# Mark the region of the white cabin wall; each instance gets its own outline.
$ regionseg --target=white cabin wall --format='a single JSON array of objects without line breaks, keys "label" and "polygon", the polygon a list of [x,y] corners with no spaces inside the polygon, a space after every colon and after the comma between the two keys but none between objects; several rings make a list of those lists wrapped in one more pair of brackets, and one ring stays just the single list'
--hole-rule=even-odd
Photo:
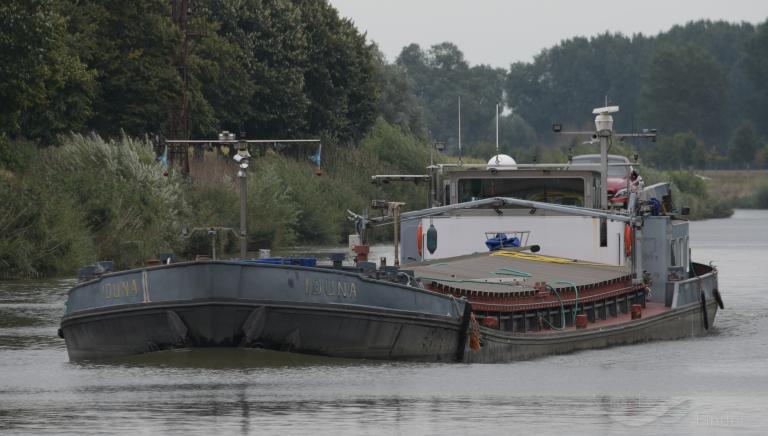
[{"label": "white cabin wall", "polygon": [[[624,223],[607,221],[607,247],[600,247],[600,220],[596,218],[558,215],[554,216],[533,215],[535,216],[459,216],[422,218],[423,237],[423,260],[437,259],[488,251],[485,245],[485,232],[497,232],[530,231],[528,243],[541,245],[541,254],[616,265],[626,265],[627,260],[624,254]],[[438,235],[437,249],[433,255],[426,250],[426,231],[431,223],[435,225]]]}]

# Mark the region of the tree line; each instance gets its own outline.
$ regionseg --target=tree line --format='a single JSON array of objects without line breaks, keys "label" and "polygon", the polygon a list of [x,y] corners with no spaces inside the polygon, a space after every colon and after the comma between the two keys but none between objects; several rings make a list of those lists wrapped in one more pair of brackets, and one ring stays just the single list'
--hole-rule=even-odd
[{"label": "tree line", "polygon": [[0,97],[4,103],[0,109],[1,134],[11,138],[24,137],[43,144],[55,143],[58,134],[74,131],[95,131],[104,135],[118,135],[121,131],[130,135],[161,134],[169,130],[169,112],[179,105],[179,97],[187,81],[190,108],[190,134],[195,137],[209,137],[224,129],[263,137],[319,134],[344,144],[360,138],[374,123],[376,116],[375,62],[368,43],[350,21],[342,18],[325,0],[205,0],[194,2],[196,15],[189,18],[189,26],[195,25],[195,36],[190,40],[185,72],[178,63],[184,35],[171,19],[171,2],[163,0],[27,0],[0,4],[0,19],[3,27],[0,38]]},{"label": "tree line", "polygon": [[508,69],[468,63],[458,46],[447,41],[424,49],[415,43],[405,47],[390,63],[350,20],[342,17],[326,0],[193,0],[195,35],[190,42],[185,71],[178,66],[184,36],[171,18],[171,2],[160,0],[27,0],[0,4],[0,142],[27,140],[43,145],[55,144],[61,133],[94,131],[104,136],[169,134],[169,113],[178,107],[182,88],[188,89],[190,135],[195,138],[211,137],[223,129],[261,137],[320,136],[333,145],[351,146],[359,142],[379,118],[426,142],[445,142],[448,153],[458,153],[458,96],[462,105],[461,133],[465,153],[486,158],[494,152],[496,103],[504,108],[500,121],[500,139],[504,152],[535,158],[552,145],[565,145],[549,131],[553,120],[575,130],[590,126],[589,109],[603,105],[605,99],[622,107],[615,126],[622,132],[656,127],[660,134],[658,143],[637,146],[646,161],[662,168],[709,167],[767,167],[768,122],[768,24],[693,21],[653,36],[604,33],[593,37],[575,37],[543,50],[530,62],[515,62]]},{"label": "tree line", "polygon": [[616,118],[616,129],[626,132],[655,127],[660,134],[657,144],[637,145],[646,161],[661,168],[714,167],[768,168],[768,149],[765,144],[768,128],[768,60],[768,21],[760,24],[697,21],[678,26],[654,36],[603,33],[593,37],[575,37],[543,50],[530,62],[514,62],[507,70],[485,66],[470,66],[457,46],[450,43],[436,44],[426,50],[415,44],[403,48],[394,63],[412,83],[412,91],[422,106],[427,130],[431,137],[454,144],[458,143],[457,95],[462,95],[462,137],[469,153],[488,158],[493,149],[490,145],[495,134],[494,102],[504,103],[507,109],[500,121],[501,146],[507,151],[536,156],[535,146],[559,143],[550,132],[554,120],[573,130],[591,128],[590,109],[606,103],[620,105],[621,111]]}]

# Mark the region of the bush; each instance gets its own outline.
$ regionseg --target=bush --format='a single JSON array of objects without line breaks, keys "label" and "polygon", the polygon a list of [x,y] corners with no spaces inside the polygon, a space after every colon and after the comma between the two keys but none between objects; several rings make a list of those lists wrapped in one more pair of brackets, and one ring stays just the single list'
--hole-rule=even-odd
[{"label": "bush", "polygon": [[754,199],[752,203],[754,208],[759,209],[768,209],[768,183],[759,187],[753,196]]},{"label": "bush", "polygon": [[39,184],[24,181],[12,173],[0,174],[0,204],[2,208],[0,215],[0,277],[5,278],[46,276],[64,273],[73,273],[78,266],[92,260],[93,246],[81,209],[69,197],[56,195]]},{"label": "bush", "polygon": [[178,242],[182,220],[187,213],[180,177],[172,174],[165,178],[161,165],[157,162],[151,145],[146,141],[123,137],[117,141],[107,141],[96,135],[73,135],[63,139],[63,146],[53,150],[43,164],[43,178],[51,193],[71,199],[81,211],[88,229],[92,234],[96,258],[114,260],[118,267],[133,266],[158,253],[171,250]]},{"label": "bush", "polygon": [[[209,152],[194,164],[190,179],[184,179],[172,169],[166,178],[148,141],[123,137],[118,140],[105,140],[97,136],[72,135],[62,138],[62,147],[46,149],[38,156],[35,148],[2,148],[4,167],[13,161],[13,170],[0,168],[0,232],[0,276],[9,277],[73,274],[77,267],[98,259],[113,260],[118,268],[135,266],[160,252],[173,251],[188,256],[210,253],[210,240],[202,233],[183,238],[181,229],[212,226],[239,229],[239,196],[235,165],[228,157]],[[323,150],[323,175],[318,177],[310,161],[271,152],[256,154],[248,174],[248,209],[249,249],[268,248],[277,249],[293,245],[341,243],[352,229],[346,218],[346,208],[362,213],[374,198],[407,202],[406,209],[418,209],[426,205],[427,184],[396,183],[380,186],[371,184],[370,175],[385,173],[424,173],[428,158],[428,145],[380,121],[358,148],[342,148],[326,144]],[[218,252],[237,252],[238,239],[228,234],[219,238]],[[379,240],[391,238],[391,228],[385,228],[370,240]],[[32,158],[16,159],[21,152],[35,154]]]}]

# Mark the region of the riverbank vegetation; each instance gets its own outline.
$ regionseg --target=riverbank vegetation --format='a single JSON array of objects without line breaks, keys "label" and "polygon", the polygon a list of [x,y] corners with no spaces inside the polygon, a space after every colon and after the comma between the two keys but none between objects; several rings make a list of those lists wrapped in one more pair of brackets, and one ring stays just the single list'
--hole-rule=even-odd
[{"label": "riverbank vegetation", "polygon": [[[230,151],[205,147],[174,150],[167,169],[161,161],[163,138],[213,138],[224,129],[253,138],[320,138],[323,145],[320,169],[309,159],[318,149],[264,146],[256,151],[249,173],[249,245],[250,249],[344,242],[349,229],[344,210],[363,211],[374,197],[407,202],[407,209],[426,205],[426,186],[408,183],[379,186],[370,183],[370,174],[423,173],[436,142],[446,147],[440,161],[458,158],[457,98],[461,96],[463,158],[487,160],[495,151],[495,104],[501,104],[499,149],[521,162],[563,162],[572,154],[595,152],[594,146],[550,133],[551,122],[560,121],[566,129],[591,130],[589,110],[605,101],[622,106],[616,117],[617,131],[659,128],[658,142],[614,144],[611,152],[639,156],[645,182],[672,180],[681,206],[690,206],[694,218],[728,216],[731,207],[768,207],[768,183],[757,170],[768,167],[768,69],[762,60],[768,49],[768,24],[693,21],[654,36],[610,34],[568,39],[542,51],[530,62],[517,62],[505,68],[469,64],[458,47],[448,41],[425,48],[411,43],[390,61],[353,25],[324,0],[201,0],[191,2],[185,37],[174,2],[158,0],[38,0],[0,4],[0,102],[0,277],[71,274],[77,266],[98,259],[114,259],[120,267],[134,265],[167,250],[189,257],[210,252],[210,240],[195,229],[213,226],[238,228],[238,183]],[[235,239],[225,231],[219,238],[220,250],[236,251]]]},{"label": "riverbank vegetation", "polygon": [[[16,158],[0,171],[0,202],[4,210],[0,217],[0,270],[4,278],[74,273],[77,267],[97,259],[112,259],[119,268],[133,266],[164,252],[175,252],[191,259],[200,254],[209,255],[211,243],[205,232],[193,232],[197,228],[219,227],[239,229],[239,193],[236,175],[237,167],[230,157],[213,149],[191,159],[189,176],[182,176],[180,168],[171,166],[168,172],[157,159],[151,142],[125,136],[108,141],[97,135],[74,134],[62,138],[60,147],[41,149],[15,146],[7,152]],[[277,248],[299,244],[337,244],[343,242],[350,231],[345,210],[364,211],[374,197],[406,202],[411,207],[420,208],[426,205],[426,186],[408,183],[377,186],[369,181],[372,174],[398,172],[400,158],[409,160],[404,168],[423,169],[428,163],[428,150],[425,144],[380,119],[355,149],[330,149],[323,157],[322,176],[310,159],[300,160],[269,150],[253,159],[248,180],[249,249]],[[218,252],[237,252],[236,240],[229,232],[220,232]],[[380,240],[390,236],[386,230],[372,235]]]}]

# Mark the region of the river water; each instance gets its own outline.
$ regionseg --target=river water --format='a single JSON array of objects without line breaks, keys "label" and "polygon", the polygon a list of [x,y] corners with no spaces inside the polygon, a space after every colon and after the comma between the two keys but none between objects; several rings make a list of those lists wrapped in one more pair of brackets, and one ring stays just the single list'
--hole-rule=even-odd
[{"label": "river water", "polygon": [[524,362],[491,365],[398,363],[312,358],[272,352],[241,350],[204,350],[163,352],[107,363],[68,363],[64,342],[55,335],[67,290],[74,280],[0,282],[0,429],[3,433],[250,434],[591,434],[768,434],[768,211],[737,211],[733,218],[692,223],[693,259],[711,261],[720,269],[720,287],[726,306],[707,337],[594,350]]}]

